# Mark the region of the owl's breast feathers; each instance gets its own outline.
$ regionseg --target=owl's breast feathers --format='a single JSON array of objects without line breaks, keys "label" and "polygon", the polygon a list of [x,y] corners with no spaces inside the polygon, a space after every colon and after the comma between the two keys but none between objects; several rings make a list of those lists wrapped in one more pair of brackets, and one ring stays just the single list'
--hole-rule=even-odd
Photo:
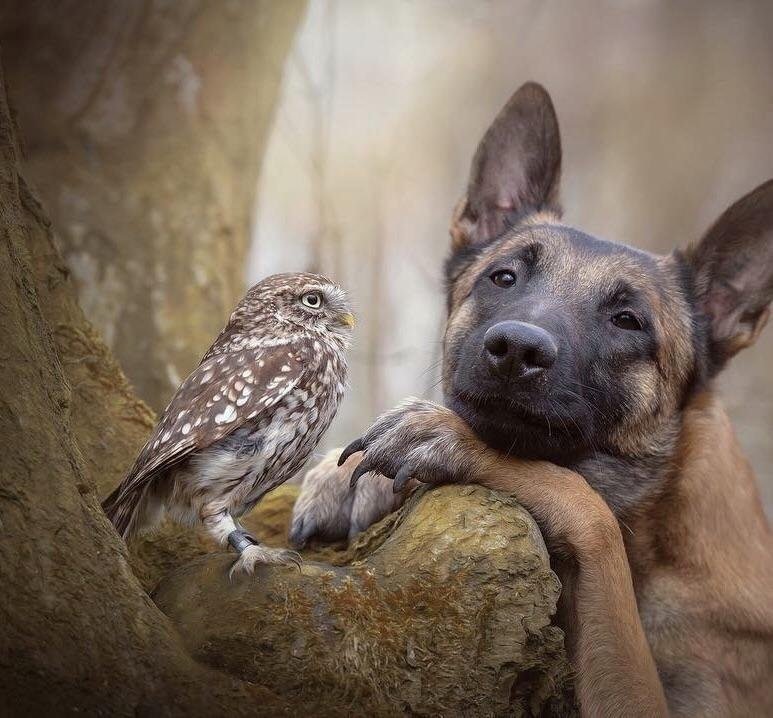
[{"label": "owl's breast feathers", "polygon": [[343,353],[325,348],[317,340],[311,343],[312,352],[307,369],[298,382],[272,409],[270,417],[265,415],[259,423],[252,424],[250,432],[244,436],[258,448],[253,452],[256,488],[262,493],[290,478],[305,462],[334,418],[345,388],[346,366]]},{"label": "owl's breast feathers", "polygon": [[280,456],[293,448],[287,457],[291,469],[304,453],[308,456],[333,417],[344,390],[346,367],[343,344],[336,338],[305,334],[292,336],[281,341],[277,338],[263,341],[251,336],[230,344],[228,350],[208,353],[191,375],[184,381],[163,413],[159,422],[126,478],[104,503],[107,514],[120,513],[120,504],[129,496],[135,494],[150,482],[195,453],[202,452],[230,435],[263,426],[266,433],[261,439],[260,452],[269,467],[270,442],[274,440],[274,455]]}]

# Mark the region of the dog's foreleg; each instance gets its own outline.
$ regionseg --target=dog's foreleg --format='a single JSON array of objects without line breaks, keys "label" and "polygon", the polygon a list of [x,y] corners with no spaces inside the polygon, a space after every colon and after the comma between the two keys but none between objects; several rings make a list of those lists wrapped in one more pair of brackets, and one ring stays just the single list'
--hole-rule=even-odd
[{"label": "dog's foreleg", "polygon": [[546,462],[527,462],[497,457],[496,461],[485,462],[476,480],[489,488],[513,493],[538,522],[548,543],[573,557],[575,566],[571,598],[570,655],[576,674],[575,684],[584,716],[667,716],[668,711],[665,695],[638,611],[631,573],[619,524],[607,505],[579,474]]}]

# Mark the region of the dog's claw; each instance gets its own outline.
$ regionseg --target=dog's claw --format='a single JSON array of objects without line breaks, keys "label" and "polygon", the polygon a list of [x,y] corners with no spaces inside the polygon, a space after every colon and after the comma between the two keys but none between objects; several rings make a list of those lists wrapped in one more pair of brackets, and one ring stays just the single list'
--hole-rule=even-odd
[{"label": "dog's claw", "polygon": [[364,442],[362,438],[358,438],[351,442],[342,452],[338,460],[338,467],[342,466],[351,455],[364,449]]},{"label": "dog's claw", "polygon": [[355,487],[360,477],[364,474],[370,471],[374,468],[369,463],[366,458],[361,461],[354,470],[351,477],[350,482],[350,487],[353,488]]},{"label": "dog's claw", "polygon": [[401,492],[411,477],[411,467],[407,464],[403,464],[394,478],[393,491],[396,494]]}]

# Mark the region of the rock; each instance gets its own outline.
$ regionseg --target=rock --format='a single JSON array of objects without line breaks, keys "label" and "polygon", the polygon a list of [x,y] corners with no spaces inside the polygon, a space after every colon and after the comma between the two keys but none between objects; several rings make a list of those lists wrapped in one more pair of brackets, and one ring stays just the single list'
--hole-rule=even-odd
[{"label": "rock", "polygon": [[[307,553],[301,573],[286,568],[260,567],[255,576],[227,577],[234,554],[217,553],[192,559],[162,580],[152,598],[178,629],[190,653],[204,664],[242,679],[270,686],[280,697],[296,696],[308,705],[328,706],[332,700],[356,706],[358,713],[472,715],[571,715],[573,708],[562,632],[551,623],[560,589],[540,533],[530,516],[511,498],[479,487],[448,486],[416,492],[402,509],[371,528],[346,551],[330,552],[324,563]],[[274,539],[285,536],[294,487],[288,487],[263,508],[256,510],[251,527],[265,539],[272,533],[259,528],[275,527]]]}]

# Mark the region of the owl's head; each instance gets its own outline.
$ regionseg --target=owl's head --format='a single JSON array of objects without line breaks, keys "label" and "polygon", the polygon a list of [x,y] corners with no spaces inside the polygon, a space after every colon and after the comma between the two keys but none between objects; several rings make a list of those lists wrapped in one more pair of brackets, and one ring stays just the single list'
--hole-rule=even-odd
[{"label": "owl's head", "polygon": [[283,273],[269,276],[252,287],[231,317],[231,322],[241,323],[243,331],[265,330],[267,324],[288,330],[316,331],[323,334],[332,333],[348,340],[355,322],[348,295],[342,288],[324,276],[310,273]]}]

